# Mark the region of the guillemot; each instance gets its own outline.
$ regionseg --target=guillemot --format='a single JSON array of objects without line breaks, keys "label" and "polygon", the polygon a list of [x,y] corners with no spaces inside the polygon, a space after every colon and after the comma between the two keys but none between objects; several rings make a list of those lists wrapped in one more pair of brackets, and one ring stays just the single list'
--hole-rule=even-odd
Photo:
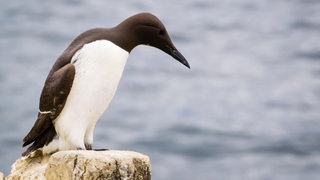
[{"label": "guillemot", "polygon": [[161,21],[155,16],[149,13],[140,13],[128,18],[113,28],[95,28],[84,32],[74,39],[71,43],[57,59],[49,73],[46,80],[40,97],[38,117],[30,131],[23,139],[23,147],[30,145],[22,155],[26,156],[41,147],[44,154],[50,154],[57,151],[68,150],[92,150],[93,140],[93,134],[96,123],[110,103],[114,95],[123,72],[129,54],[137,45],[148,45],[162,50],[187,67],[190,68],[189,64],[182,54],[178,51],[172,42],[166,29]]}]

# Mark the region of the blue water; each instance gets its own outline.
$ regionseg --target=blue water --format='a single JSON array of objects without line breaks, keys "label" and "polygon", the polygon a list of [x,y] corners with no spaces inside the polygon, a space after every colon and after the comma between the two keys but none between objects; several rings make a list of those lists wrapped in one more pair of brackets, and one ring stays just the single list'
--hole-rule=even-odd
[{"label": "blue water", "polygon": [[157,180],[176,179],[298,179],[320,179],[320,0],[221,0],[149,1],[134,0],[130,1],[105,1],[101,0],[87,1],[39,1],[35,0],[23,1],[8,1],[0,0],[0,170],[7,174],[10,170],[10,165],[22,154],[22,139],[33,125],[37,115],[39,95],[48,72],[55,60],[75,36],[87,29],[95,27],[112,27],[129,16],[142,11],[152,12],[164,22],[175,44],[191,65],[191,71],[184,67],[169,56],[154,48],[139,46],[131,54],[116,96],[95,129],[95,148],[103,148],[138,151],[150,156],[152,164],[152,177]]}]

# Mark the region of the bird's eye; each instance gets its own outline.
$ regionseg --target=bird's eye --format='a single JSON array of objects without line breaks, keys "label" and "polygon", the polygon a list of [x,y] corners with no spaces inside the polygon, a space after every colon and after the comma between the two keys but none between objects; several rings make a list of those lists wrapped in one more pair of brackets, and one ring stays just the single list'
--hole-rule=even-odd
[{"label": "bird's eye", "polygon": [[159,35],[164,35],[164,30],[160,29],[159,31]]}]

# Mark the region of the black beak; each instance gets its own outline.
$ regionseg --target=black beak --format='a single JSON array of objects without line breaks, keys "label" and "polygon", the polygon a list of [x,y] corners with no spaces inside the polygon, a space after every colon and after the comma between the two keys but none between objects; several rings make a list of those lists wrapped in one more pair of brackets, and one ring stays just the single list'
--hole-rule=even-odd
[{"label": "black beak", "polygon": [[172,57],[173,57],[178,61],[190,69],[190,66],[188,62],[184,57],[178,50],[174,49],[172,49],[171,52]]}]

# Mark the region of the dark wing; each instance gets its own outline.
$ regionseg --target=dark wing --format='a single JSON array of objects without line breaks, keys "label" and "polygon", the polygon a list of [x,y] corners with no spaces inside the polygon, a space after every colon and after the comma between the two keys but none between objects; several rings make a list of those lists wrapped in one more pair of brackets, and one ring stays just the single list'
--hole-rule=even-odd
[{"label": "dark wing", "polygon": [[37,120],[32,128],[28,134],[24,137],[22,146],[24,147],[32,143],[34,143],[22,155],[27,155],[31,152],[47,144],[52,141],[56,134],[54,127],[52,122],[58,117],[64,106],[66,102],[67,97],[71,89],[75,74],[75,69],[74,65],[69,63],[65,65],[56,71],[49,74],[42,92],[40,99],[40,107]]}]

